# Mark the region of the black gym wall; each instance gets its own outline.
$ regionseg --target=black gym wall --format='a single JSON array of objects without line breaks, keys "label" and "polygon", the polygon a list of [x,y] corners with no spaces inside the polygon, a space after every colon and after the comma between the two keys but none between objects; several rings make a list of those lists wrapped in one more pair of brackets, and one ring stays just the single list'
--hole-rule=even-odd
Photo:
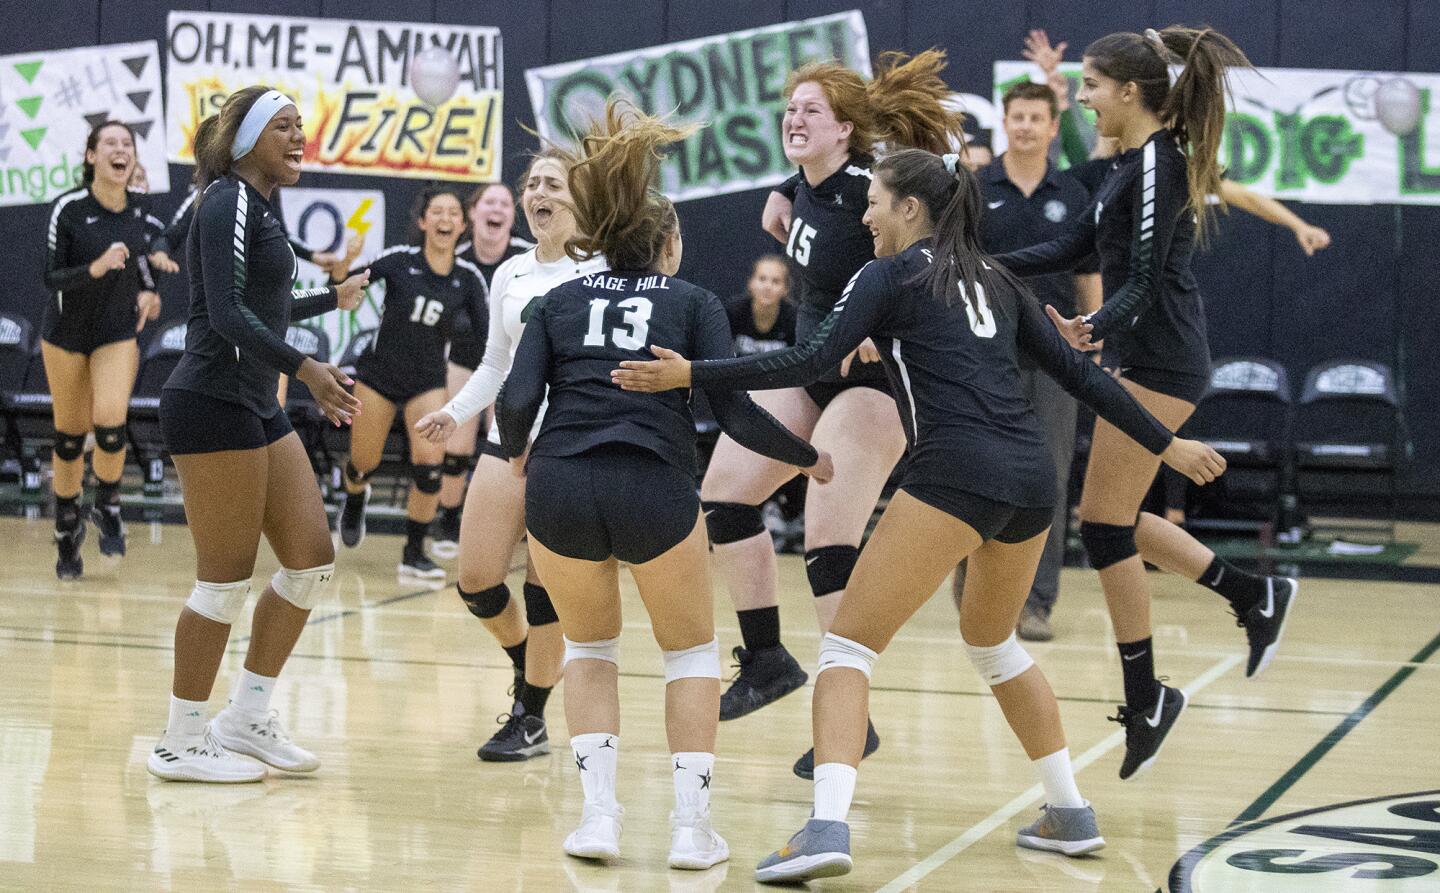
[{"label": "black gym wall", "polygon": [[[990,0],[423,0],[398,5],[390,0],[63,0],[56,4],[0,0],[0,53],[165,38],[166,13],[173,8],[268,14],[484,24],[501,28],[506,61],[505,179],[515,181],[532,140],[519,125],[532,117],[522,71],[541,65],[856,8],[864,10],[872,51],[940,46],[950,51],[948,79],[957,90],[989,95],[993,59],[1017,57],[1025,29],[1043,26],[1055,40],[1069,40],[1073,60],[1086,43],[1106,33],[1178,22],[1213,25],[1229,35],[1261,66],[1440,72],[1440,4],[1427,0],[1144,0],[994,2]],[[1284,361],[1296,383],[1316,361],[1349,355],[1395,363],[1398,343],[1407,375],[1406,415],[1415,454],[1402,488],[1410,495],[1440,494],[1440,378],[1433,360],[1440,348],[1440,207],[1338,206],[1295,205],[1301,216],[1331,231],[1335,247],[1307,260],[1288,233],[1240,213],[1230,215],[1197,266],[1209,311],[1212,347],[1216,354],[1260,354]],[[764,195],[754,191],[681,204],[687,247],[683,276],[724,295],[741,289],[751,258],[777,247],[757,226]],[[38,319],[45,294],[41,280],[45,207],[0,208],[0,228],[7,251],[0,255],[0,309],[23,311]],[[389,233],[400,233],[417,182],[307,173],[304,186],[386,189]],[[166,317],[181,315],[187,297],[181,277],[165,277]],[[177,165],[170,173],[178,191],[191,170]],[[1396,258],[1396,233],[1403,234],[1404,251]]]}]

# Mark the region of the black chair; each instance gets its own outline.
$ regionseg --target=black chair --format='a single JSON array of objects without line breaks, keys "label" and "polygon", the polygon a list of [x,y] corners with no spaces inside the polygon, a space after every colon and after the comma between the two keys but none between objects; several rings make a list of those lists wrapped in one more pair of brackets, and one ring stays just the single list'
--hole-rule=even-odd
[{"label": "black chair", "polygon": [[[3,414],[4,437],[6,450],[5,459],[21,462],[23,449],[20,434],[11,409],[12,396],[22,392],[31,358],[35,348],[33,331],[29,320],[17,315],[0,313],[0,410]],[[29,473],[33,469],[23,468],[23,473]]]},{"label": "black chair", "polygon": [[162,389],[184,352],[187,326],[184,322],[169,325],[151,338],[143,351],[135,387],[132,391],[127,426],[132,453],[142,472],[144,493],[148,496],[158,496],[163,490],[165,450],[159,419],[159,406]]},{"label": "black chair", "polygon": [[[1377,494],[1385,507],[1379,528],[1393,541],[1398,508],[1398,480],[1405,447],[1403,419],[1393,373],[1385,363],[1358,359],[1336,359],[1318,365],[1309,371],[1295,414],[1293,432],[1296,492],[1310,513],[1316,509],[1348,512],[1375,504]],[[1324,524],[1327,529],[1349,531],[1375,531],[1374,525]]]}]

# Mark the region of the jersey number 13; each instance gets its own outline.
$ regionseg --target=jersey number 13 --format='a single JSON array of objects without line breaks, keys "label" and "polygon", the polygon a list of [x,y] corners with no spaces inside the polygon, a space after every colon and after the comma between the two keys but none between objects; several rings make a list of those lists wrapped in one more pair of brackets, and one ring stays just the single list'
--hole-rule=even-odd
[{"label": "jersey number 13", "polygon": [[[640,350],[644,348],[648,334],[649,322],[653,308],[652,302],[647,298],[633,297],[619,301],[616,306],[623,311],[623,325],[611,329],[608,334],[610,342],[616,347],[623,350]],[[592,299],[590,303],[589,322],[583,344],[588,347],[603,347],[608,339],[604,328],[604,319],[606,311],[611,303],[609,299]]]}]

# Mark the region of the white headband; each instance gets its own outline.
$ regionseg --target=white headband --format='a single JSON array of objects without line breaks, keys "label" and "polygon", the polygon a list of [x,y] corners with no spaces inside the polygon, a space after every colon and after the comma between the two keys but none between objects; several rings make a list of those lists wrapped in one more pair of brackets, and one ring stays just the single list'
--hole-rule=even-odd
[{"label": "white headband", "polygon": [[261,95],[250,108],[238,128],[232,144],[231,155],[232,161],[240,159],[251,151],[271,119],[282,109],[287,106],[293,106],[294,102],[280,92],[272,89]]},{"label": "white headband", "polygon": [[960,160],[960,155],[955,153],[948,153],[941,156],[944,165],[948,173],[954,176],[957,172],[957,166]]}]

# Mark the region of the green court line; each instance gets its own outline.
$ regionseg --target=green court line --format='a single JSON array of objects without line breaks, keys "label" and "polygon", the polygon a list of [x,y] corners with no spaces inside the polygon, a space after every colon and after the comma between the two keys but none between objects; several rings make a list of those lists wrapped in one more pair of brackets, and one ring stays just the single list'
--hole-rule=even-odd
[{"label": "green court line", "polygon": [[1402,667],[1377,688],[1364,702],[1352,711],[1329,733],[1231,822],[1231,826],[1259,818],[1272,806],[1351,731],[1371,713],[1415,671],[1415,665],[1424,663],[1440,649],[1439,633],[1415,654],[1408,665]]}]

